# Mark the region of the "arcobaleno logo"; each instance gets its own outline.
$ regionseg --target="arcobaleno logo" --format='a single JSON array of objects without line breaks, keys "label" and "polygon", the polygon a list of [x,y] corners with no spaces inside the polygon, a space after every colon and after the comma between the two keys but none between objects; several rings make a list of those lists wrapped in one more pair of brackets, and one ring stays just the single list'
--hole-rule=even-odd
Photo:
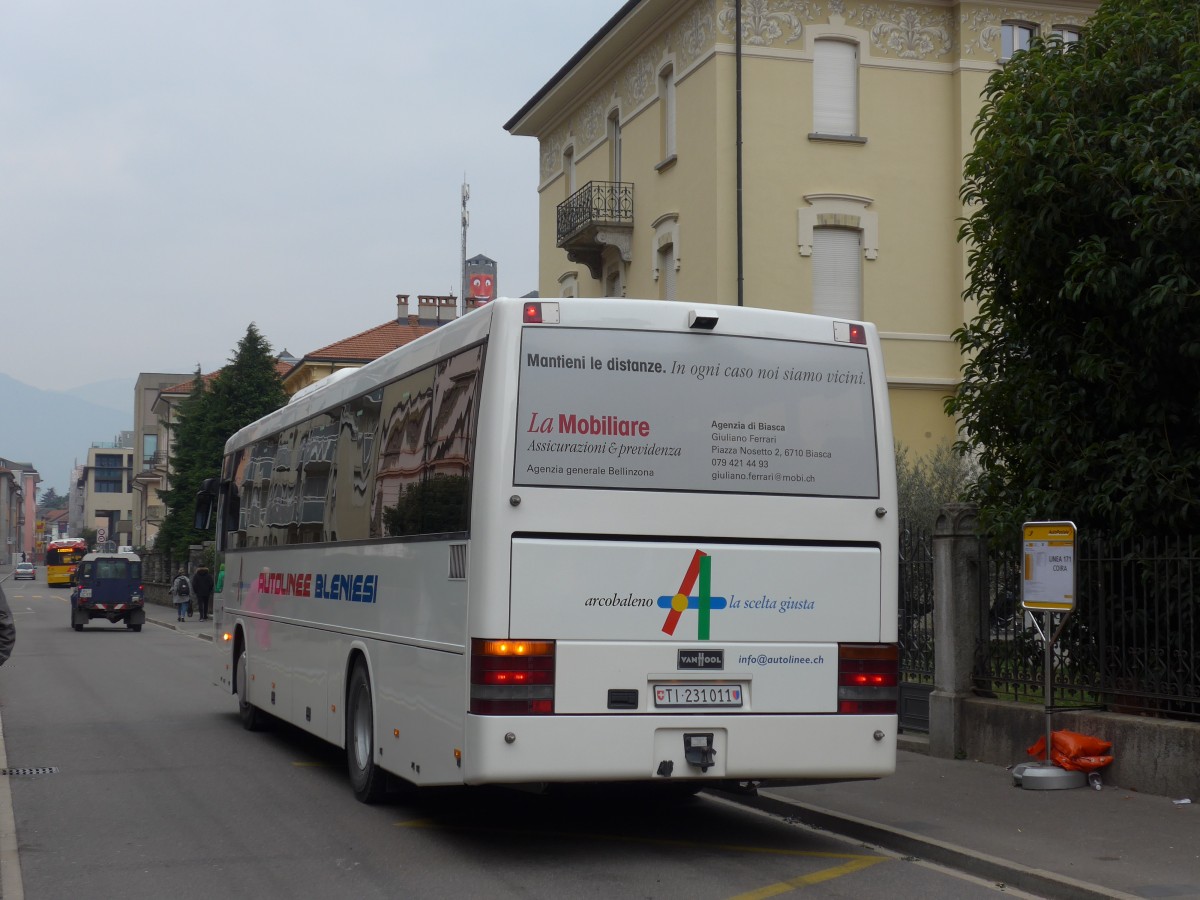
[{"label": "arcobaleno logo", "polygon": [[[725,609],[726,597],[711,597],[710,583],[711,579],[711,556],[697,549],[683,578],[678,592],[673,595],[666,595],[658,597],[658,607],[669,610],[662,628],[663,633],[673,636],[684,611],[692,608],[698,610],[697,627],[697,640],[710,640],[710,612],[714,609]],[[691,596],[692,591],[699,581],[698,595]]]}]

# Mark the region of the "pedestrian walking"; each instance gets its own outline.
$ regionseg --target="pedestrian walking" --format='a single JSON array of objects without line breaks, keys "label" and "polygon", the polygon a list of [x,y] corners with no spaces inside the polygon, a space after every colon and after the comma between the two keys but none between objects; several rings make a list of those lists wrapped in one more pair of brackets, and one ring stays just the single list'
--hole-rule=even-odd
[{"label": "pedestrian walking", "polygon": [[15,623],[7,599],[0,584],[0,665],[4,664],[10,657],[15,643]]},{"label": "pedestrian walking", "polygon": [[210,604],[213,594],[214,580],[208,568],[201,565],[192,576],[191,582],[199,614],[199,621],[206,621],[209,616]]},{"label": "pedestrian walking", "polygon": [[191,602],[192,589],[190,580],[183,569],[180,568],[174,580],[170,592],[173,602],[177,609],[179,622],[185,622]]}]

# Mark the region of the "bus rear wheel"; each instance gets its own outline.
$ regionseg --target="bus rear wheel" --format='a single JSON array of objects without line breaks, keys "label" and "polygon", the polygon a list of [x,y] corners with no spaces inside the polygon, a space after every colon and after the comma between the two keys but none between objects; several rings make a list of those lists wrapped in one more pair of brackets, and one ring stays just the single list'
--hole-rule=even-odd
[{"label": "bus rear wheel", "polygon": [[348,687],[346,714],[346,753],[348,770],[352,788],[357,799],[368,804],[376,803],[383,798],[387,783],[386,774],[374,761],[374,732],[371,681],[364,663],[358,661],[353,670]]},{"label": "bus rear wheel", "polygon": [[263,729],[265,722],[265,714],[251,703],[248,698],[247,653],[243,646],[237,658],[235,673],[239,712],[243,728],[249,731],[257,731]]}]

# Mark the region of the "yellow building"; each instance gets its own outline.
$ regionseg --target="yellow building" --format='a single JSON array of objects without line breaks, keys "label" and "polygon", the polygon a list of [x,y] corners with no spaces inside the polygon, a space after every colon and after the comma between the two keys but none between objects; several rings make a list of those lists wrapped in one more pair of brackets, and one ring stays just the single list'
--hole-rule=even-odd
[{"label": "yellow building", "polygon": [[538,138],[540,153],[539,293],[543,296],[629,296],[740,304],[865,319],[874,322],[882,335],[896,438],[920,452],[956,435],[941,403],[957,384],[961,360],[950,334],[974,313],[962,301],[968,256],[957,240],[962,167],[988,75],[1035,34],[1059,33],[1070,42],[1099,4],[1096,0],[1062,0],[1014,5],[987,2],[861,3],[844,0],[654,0],[630,0],[504,125],[511,134]]}]

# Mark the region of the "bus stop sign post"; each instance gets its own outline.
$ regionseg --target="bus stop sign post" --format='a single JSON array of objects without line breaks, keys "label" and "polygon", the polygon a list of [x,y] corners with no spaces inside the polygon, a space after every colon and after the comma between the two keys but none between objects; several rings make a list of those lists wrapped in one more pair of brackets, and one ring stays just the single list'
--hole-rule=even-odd
[{"label": "bus stop sign post", "polygon": [[[1076,526],[1070,521],[1052,522],[1026,522],[1023,526],[1022,583],[1022,607],[1031,613],[1031,619],[1044,644],[1045,706],[1045,760],[1037,763],[1023,763],[1013,768],[1014,782],[1025,789],[1048,790],[1081,787],[1087,782],[1084,772],[1066,770],[1054,764],[1052,757],[1053,671],[1053,649],[1075,606],[1076,587],[1075,564]],[[1038,624],[1034,611],[1045,612],[1044,628]],[[1056,630],[1053,626],[1055,613],[1062,616]]]}]

